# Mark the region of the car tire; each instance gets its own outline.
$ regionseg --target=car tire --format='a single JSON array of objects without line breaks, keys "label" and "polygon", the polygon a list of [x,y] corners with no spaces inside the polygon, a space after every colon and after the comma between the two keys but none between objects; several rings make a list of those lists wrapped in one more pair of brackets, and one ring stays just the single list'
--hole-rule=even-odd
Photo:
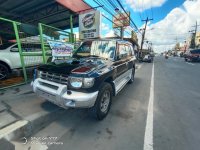
[{"label": "car tire", "polygon": [[0,63],[0,80],[4,80],[8,78],[9,74],[10,74],[9,69],[6,65]]},{"label": "car tire", "polygon": [[104,82],[103,85],[102,85],[97,97],[95,104],[91,109],[90,107],[90,112],[91,116],[95,117],[98,120],[103,120],[107,115],[110,109],[112,102],[112,94],[113,92],[111,84]]},{"label": "car tire", "polygon": [[132,71],[131,78],[128,83],[131,84],[134,82],[135,72],[135,68],[133,68]]}]

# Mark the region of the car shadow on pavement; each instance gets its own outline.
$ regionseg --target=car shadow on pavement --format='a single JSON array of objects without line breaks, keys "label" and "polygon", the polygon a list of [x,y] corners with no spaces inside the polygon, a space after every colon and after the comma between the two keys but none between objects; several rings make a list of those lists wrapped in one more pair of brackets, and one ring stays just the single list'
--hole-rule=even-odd
[{"label": "car shadow on pavement", "polygon": [[46,100],[46,102],[45,100],[42,104],[41,102],[41,106],[44,110],[48,111],[51,111],[59,109],[63,109],[64,111],[64,108],[62,108]]}]

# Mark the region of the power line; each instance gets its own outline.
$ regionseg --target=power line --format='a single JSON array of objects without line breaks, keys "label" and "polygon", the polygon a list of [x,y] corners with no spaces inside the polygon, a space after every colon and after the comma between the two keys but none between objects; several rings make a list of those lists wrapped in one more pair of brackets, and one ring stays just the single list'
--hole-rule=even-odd
[{"label": "power line", "polygon": [[[104,15],[102,13],[102,16],[114,24],[118,27],[120,27],[110,19]],[[130,35],[131,35],[129,32],[125,31],[127,33]],[[118,29],[116,28],[116,30],[120,30]]]},{"label": "power line", "polygon": [[[104,15],[102,13],[102,16],[114,24],[118,27],[121,27],[119,26],[110,19]],[[125,31],[127,33],[130,35],[131,35],[129,32]]]},{"label": "power line", "polygon": [[[110,15],[118,20],[116,17],[116,16],[113,15],[112,12],[110,12],[105,6],[101,7],[110,14]],[[101,2],[98,1],[100,0],[92,0],[99,5],[103,5],[102,4]],[[131,35],[129,32],[125,31],[127,33],[130,35]],[[114,21],[112,21],[109,19],[112,23]],[[119,21],[122,23],[123,23],[121,20]],[[118,24],[117,27],[119,27]],[[106,18],[108,19],[107,16]]]},{"label": "power line", "polygon": [[[117,4],[121,5],[120,6],[126,14],[128,16],[129,16],[123,7],[120,1],[118,0],[116,1],[118,2],[114,1],[108,0],[110,1],[104,1],[104,5],[105,3],[107,7],[108,6],[106,2],[109,2],[110,6],[112,6],[115,10],[117,8]],[[103,9],[109,13],[110,14],[112,14],[110,15],[117,19],[112,13],[109,9],[106,9],[108,8],[104,6]],[[140,32],[135,24],[131,18],[130,19],[130,20],[133,26],[132,28],[136,28],[134,29],[138,30],[138,32]],[[102,3],[98,0],[92,0],[99,5],[102,5]],[[127,17],[123,15],[125,14],[120,14],[124,17]],[[120,22],[124,23],[121,21],[120,21]]]},{"label": "power line", "polygon": [[[118,3],[123,10],[126,14],[128,17],[128,15],[124,8],[119,0],[117,0]],[[138,28],[131,18],[130,16],[130,21],[132,22],[134,26],[137,30],[138,31],[140,32]]]}]

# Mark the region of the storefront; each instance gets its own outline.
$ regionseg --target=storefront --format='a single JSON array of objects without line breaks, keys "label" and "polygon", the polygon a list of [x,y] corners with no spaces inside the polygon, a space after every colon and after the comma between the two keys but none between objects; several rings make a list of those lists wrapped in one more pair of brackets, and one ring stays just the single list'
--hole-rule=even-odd
[{"label": "storefront", "polygon": [[[0,8],[4,8],[0,13],[0,89],[15,86],[21,84],[27,83],[33,79],[33,71],[38,65],[47,63],[56,55],[52,56],[53,52],[55,55],[55,46],[57,44],[62,45],[67,43],[73,45],[76,39],[75,34],[73,34],[73,28],[78,26],[78,12],[87,9],[92,9],[81,0],[76,0],[80,5],[76,7],[72,7],[72,3],[69,1],[50,0],[34,1],[29,1],[25,2],[22,0],[15,1],[9,0],[0,4]],[[68,33],[66,29],[72,29]]]}]

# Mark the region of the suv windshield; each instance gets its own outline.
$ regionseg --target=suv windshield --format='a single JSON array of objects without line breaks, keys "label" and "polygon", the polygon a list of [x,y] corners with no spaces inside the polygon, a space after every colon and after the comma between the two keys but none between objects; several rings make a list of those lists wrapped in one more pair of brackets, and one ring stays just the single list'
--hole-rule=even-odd
[{"label": "suv windshield", "polygon": [[79,57],[86,57],[93,56],[102,57],[108,59],[113,59],[115,54],[116,45],[116,41],[103,41],[97,40],[95,41],[87,41],[82,44],[77,50],[74,55],[76,58],[76,56]]}]

